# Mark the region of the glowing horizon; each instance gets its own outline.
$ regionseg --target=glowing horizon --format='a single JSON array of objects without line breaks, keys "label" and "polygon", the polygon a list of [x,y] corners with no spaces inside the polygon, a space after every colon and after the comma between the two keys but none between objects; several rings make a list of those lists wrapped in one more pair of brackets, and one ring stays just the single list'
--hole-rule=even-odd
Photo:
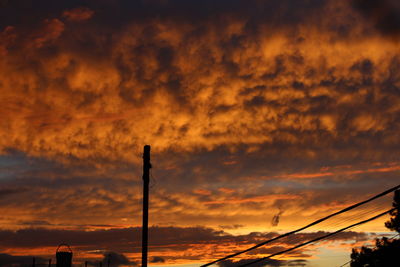
[{"label": "glowing horizon", "polygon": [[[211,1],[151,0],[50,1],[17,0],[0,3],[0,229],[0,261],[21,262],[29,260],[23,256],[53,257],[54,247],[65,241],[74,248],[76,263],[102,260],[105,253],[113,253],[121,265],[135,265],[139,260],[142,186],[142,150],[145,143],[152,146],[152,163],[150,201],[150,266],[170,266],[199,264],[250,246],[276,234],[292,230],[399,184],[400,162],[398,158],[400,121],[400,26],[397,19],[400,13],[398,1],[324,0],[228,0]],[[375,237],[389,232],[384,226],[387,216],[328,241],[306,248],[274,261],[275,266],[288,266],[291,262],[303,266],[326,267],[340,265],[349,257],[352,247],[371,243]],[[299,241],[323,231],[328,232],[374,215],[391,206],[391,195],[299,235]],[[254,259],[293,244],[292,239],[244,256]],[[231,261],[219,266],[230,267]]]}]

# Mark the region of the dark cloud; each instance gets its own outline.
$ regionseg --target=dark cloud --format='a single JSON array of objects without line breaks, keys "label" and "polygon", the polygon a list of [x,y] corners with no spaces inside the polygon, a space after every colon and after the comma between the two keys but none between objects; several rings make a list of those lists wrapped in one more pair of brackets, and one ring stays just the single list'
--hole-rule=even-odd
[{"label": "dark cloud", "polygon": [[380,31],[384,34],[398,36],[400,32],[400,5],[398,1],[394,0],[352,0],[353,4],[357,10],[358,10],[364,15],[367,20],[372,20],[376,27]]},{"label": "dark cloud", "polygon": [[[278,224],[279,215],[273,216],[277,208],[285,207],[285,215],[298,218],[303,209],[317,217],[329,207],[334,209],[381,188],[390,187],[396,180],[398,169],[389,164],[398,160],[400,119],[399,104],[400,61],[398,47],[388,38],[376,33],[375,28],[387,36],[398,34],[398,4],[394,1],[353,1],[359,13],[350,8],[348,1],[309,0],[257,1],[223,0],[219,1],[151,0],[141,1],[77,0],[1,1],[0,18],[0,147],[1,158],[0,191],[0,208],[5,211],[0,220],[10,228],[32,225],[53,228],[108,229],[103,231],[23,230],[18,232],[2,231],[1,236],[17,247],[53,246],[63,241],[96,249],[94,243],[106,250],[118,248],[117,252],[139,251],[139,228],[110,229],[140,224],[140,150],[145,142],[154,147],[154,176],[158,183],[152,190],[152,214],[155,224],[172,225],[211,225],[234,231],[239,224],[250,228],[254,225]],[[162,246],[182,240],[184,245],[238,241],[246,244],[270,237],[275,233],[234,236],[207,228],[153,228],[155,244]],[[218,190],[232,184],[234,197]],[[370,171],[376,163],[383,164],[375,175]],[[125,243],[126,236],[132,236],[135,245]],[[345,165],[355,172],[334,169]],[[359,14],[372,18],[373,26]],[[191,194],[200,188],[207,194]],[[279,192],[283,197],[274,198]]]},{"label": "dark cloud", "polygon": [[236,224],[232,225],[220,225],[219,228],[226,230],[233,230],[238,229],[244,227],[244,225]]},{"label": "dark cloud", "polygon": [[[252,266],[260,266],[281,267],[285,267],[283,266],[292,267],[301,267],[308,266],[309,261],[303,259],[297,260],[283,260],[267,259],[262,261],[261,261],[251,265]],[[231,267],[240,266],[254,261],[258,259],[241,259],[243,260],[236,261],[228,260],[218,263],[219,266],[224,267]]]},{"label": "dark cloud", "polygon": [[[166,18],[171,17],[177,20],[182,20],[189,22],[204,20],[223,15],[235,15],[241,17],[248,17],[252,14],[254,22],[249,23],[249,30],[257,24],[255,22],[265,21],[291,24],[303,22],[314,11],[324,6],[327,1],[320,1],[316,0],[308,1],[304,0],[298,1],[289,0],[281,1],[270,1],[266,2],[262,1],[250,0],[245,3],[239,0],[224,0],[216,2],[211,0],[197,1],[172,0],[162,1],[155,0],[141,1],[137,0],[133,1],[120,0],[116,1],[90,1],[80,0],[66,1],[66,0],[55,3],[49,0],[36,1],[28,0],[17,0],[3,3],[3,20],[15,25],[18,22],[25,22],[34,19],[33,14],[21,20],[30,10],[37,16],[36,19],[40,19],[47,15],[51,14],[56,15],[61,13],[65,10],[76,10],[76,8],[90,8],[96,12],[95,17],[97,23],[120,26],[129,22],[157,17]],[[12,12],[16,17],[7,16],[7,12]]]},{"label": "dark cloud", "polygon": [[[140,234],[140,227],[132,228],[87,231],[69,230],[31,229],[26,229],[14,231],[0,230],[0,247],[26,248],[47,247],[55,247],[61,243],[66,243],[79,250],[102,250],[111,251],[112,248],[117,254],[112,252],[104,254],[106,259],[110,255],[117,263],[125,260],[124,256],[117,253],[140,252],[141,243]],[[196,227],[151,227],[149,230],[149,243],[157,252],[156,248],[168,247],[175,250],[185,250],[190,248],[190,245],[197,244],[218,244],[222,246],[232,243],[242,244],[247,246],[267,240],[277,235],[276,233],[260,233],[256,232],[245,235],[231,235],[221,231],[217,231],[210,228]],[[253,253],[271,253],[283,250],[286,246],[290,246],[325,235],[328,232],[316,232],[312,233],[297,234],[290,238],[280,240],[276,246],[261,248]],[[368,236],[364,233],[350,232],[345,232],[334,236],[328,240],[332,241],[363,240]],[[307,257],[304,253],[302,256]]]},{"label": "dark cloud", "polygon": [[[243,260],[235,261],[229,260],[223,261],[217,264],[221,267],[233,267],[238,266],[252,262],[256,260],[257,259],[241,259]],[[263,261],[250,265],[253,266],[259,267],[264,266],[268,266],[275,267],[284,266],[286,261],[281,260],[269,259],[264,261]]]},{"label": "dark cloud", "polygon": [[274,215],[273,219],[272,217],[271,225],[275,227],[276,226],[278,226],[280,220],[280,216],[285,212],[282,210],[281,210],[275,215]]},{"label": "dark cloud", "polygon": [[[32,138],[12,137],[4,139],[27,141],[8,145],[23,151],[58,154],[62,157],[81,157],[96,159],[127,159],[126,151],[138,144],[132,140],[143,140],[147,135],[162,141],[163,149],[171,149],[176,134],[181,137],[175,140],[188,140],[188,144],[179,144],[179,148],[192,149],[194,143],[215,149],[219,146],[258,146],[258,151],[286,151],[288,147],[298,148],[298,153],[288,150],[289,155],[302,154],[306,149],[315,154],[344,151],[340,147],[347,146],[367,158],[365,143],[369,149],[394,150],[398,145],[392,131],[383,131],[389,127],[397,128],[396,115],[389,116],[389,106],[395,106],[398,96],[394,77],[373,78],[377,71],[388,72],[381,60],[363,57],[332,65],[328,54],[322,51],[318,60],[314,61],[312,53],[308,53],[308,43],[317,37],[303,33],[304,29],[319,27],[316,31],[331,36],[322,49],[330,50],[329,42],[341,40],[330,30],[329,19],[320,16],[333,9],[348,21],[348,7],[341,2],[338,7],[331,1],[287,1],[232,1],[228,2],[200,1],[76,1],[67,2],[41,1],[36,7],[32,0],[10,5],[2,12],[13,15],[12,8],[37,7],[29,10],[44,15],[31,17],[36,23],[4,17],[8,28],[4,30],[4,38],[8,40],[5,50],[16,66],[24,70],[20,75],[33,76],[32,93],[49,95],[26,109],[40,114],[28,114],[21,120],[29,122],[25,131],[31,132]],[[161,95],[168,101],[167,106],[172,108],[168,117],[184,116],[185,123],[176,126],[175,120],[167,120],[157,111],[152,134],[144,135],[132,126],[133,115],[141,113],[145,99],[153,103]],[[59,137],[68,140],[62,149],[45,137],[54,128],[72,134]],[[90,131],[99,132],[97,120],[111,120],[105,135],[109,137],[110,144],[104,143],[106,139],[84,134]],[[207,83],[212,88],[205,110],[195,100],[205,93]],[[233,91],[235,103],[226,103],[224,87],[235,88],[235,84],[242,84]],[[108,110],[132,110],[132,114],[111,115],[99,110],[100,106]],[[95,118],[80,123],[75,114],[92,114]],[[134,136],[131,141],[115,142],[118,134]],[[368,26],[349,23],[354,26],[348,32],[364,32],[358,29]],[[194,123],[201,114],[208,114],[198,126]],[[70,23],[67,18],[73,17],[77,20],[85,18],[82,23]],[[221,117],[231,118],[223,123],[211,123]],[[380,85],[387,83],[391,91],[386,93]],[[243,141],[248,134],[254,136],[252,142]],[[61,102],[48,100],[57,94]],[[347,37],[357,43],[360,36]],[[242,121],[234,117],[245,112]],[[238,62],[237,54],[247,55]],[[394,140],[389,144],[382,144],[385,139]],[[345,96],[353,100],[349,103],[343,100]],[[57,68],[48,67],[53,64],[60,64]],[[72,107],[68,110],[64,109],[65,104]],[[384,101],[388,108],[381,109]],[[21,24],[29,28],[26,33]],[[190,58],[190,64],[186,65],[186,58]],[[18,113],[24,113],[21,105]],[[95,152],[94,147],[104,150]]]},{"label": "dark cloud", "polygon": [[104,257],[102,261],[103,265],[103,266],[107,266],[116,267],[123,265],[124,266],[135,266],[138,264],[135,262],[131,262],[125,255],[114,252],[106,252],[105,254],[104,252]]},{"label": "dark cloud", "polygon": [[18,223],[20,225],[34,227],[48,226],[53,225],[47,221],[44,221],[36,220],[34,221],[22,221]]},{"label": "dark cloud", "polygon": [[6,198],[8,196],[25,192],[26,191],[28,190],[25,188],[2,188],[4,189],[0,189],[0,199]]},{"label": "dark cloud", "polygon": [[301,260],[294,260],[288,261],[288,265],[286,266],[299,267],[303,267],[308,265],[308,261],[307,260],[303,260],[299,259]]},{"label": "dark cloud", "polygon": [[[124,252],[130,251],[129,246],[133,249],[138,250],[140,246],[140,240],[141,227],[92,231],[62,230],[40,229],[24,229],[15,231],[15,232],[6,230],[0,231],[0,245],[4,247],[10,246],[15,247],[28,247],[55,246],[61,243],[66,243],[75,246],[94,246],[93,249],[104,249],[111,250],[113,246],[122,248]],[[150,237],[149,242],[155,246],[161,246],[169,244],[175,244],[179,240],[180,244],[200,243],[209,242],[228,241],[233,237],[221,231],[217,231],[210,228],[194,227],[181,228],[175,227],[150,227]],[[127,239],[128,236],[132,238]],[[37,237],[44,236],[41,238]]]},{"label": "dark cloud", "polygon": [[155,256],[151,258],[150,262],[153,263],[164,263],[165,261],[165,259],[163,257]]}]

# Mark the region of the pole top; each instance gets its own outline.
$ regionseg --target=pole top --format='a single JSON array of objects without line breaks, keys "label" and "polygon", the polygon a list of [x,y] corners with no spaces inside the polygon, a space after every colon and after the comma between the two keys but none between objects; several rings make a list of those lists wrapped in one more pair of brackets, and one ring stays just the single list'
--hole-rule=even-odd
[{"label": "pole top", "polygon": [[150,157],[150,147],[151,149],[150,145],[145,145],[144,147],[143,158],[143,162],[144,164],[143,167],[145,171],[147,168],[147,170],[151,168]]},{"label": "pole top", "polygon": [[151,149],[150,145],[145,145],[144,147],[143,158],[146,159],[150,160],[150,149]]}]

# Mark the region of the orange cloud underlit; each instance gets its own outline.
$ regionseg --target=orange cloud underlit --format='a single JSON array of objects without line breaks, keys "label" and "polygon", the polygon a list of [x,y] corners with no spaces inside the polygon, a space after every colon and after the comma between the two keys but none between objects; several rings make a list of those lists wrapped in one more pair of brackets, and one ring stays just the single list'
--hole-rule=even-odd
[{"label": "orange cloud underlit", "polygon": [[371,173],[378,173],[395,172],[400,170],[400,166],[387,166],[389,167],[378,168],[374,168],[362,170],[341,171],[333,172],[310,173],[306,174],[293,174],[278,176],[275,177],[277,178],[302,179],[302,178],[306,179],[313,178],[318,178],[330,176],[338,176],[353,175]]},{"label": "orange cloud underlit", "polygon": [[[0,215],[0,252],[14,256],[33,255],[49,257],[60,240],[66,238],[76,251],[76,262],[101,260],[108,251],[139,261],[142,188],[142,148],[146,143],[152,145],[150,197],[150,223],[154,234],[150,249],[154,264],[177,264],[198,263],[222,256],[306,224],[398,184],[400,167],[398,160],[400,121],[400,27],[396,20],[400,6],[393,0],[377,1],[367,6],[361,1],[334,0],[208,1],[88,1],[84,4],[63,0],[56,1],[44,0],[36,7],[32,1],[0,1]],[[340,238],[298,251],[280,260],[302,259],[310,261],[317,259],[320,247],[342,252],[373,238],[368,232],[384,232],[386,217],[359,228],[360,233],[349,232]],[[300,235],[299,239],[316,235],[374,215],[391,206],[390,195]],[[292,239],[242,257],[246,259],[259,257],[294,244]]]},{"label": "orange cloud underlit", "polygon": [[248,203],[255,202],[253,203],[265,202],[269,202],[274,201],[280,199],[298,199],[299,197],[300,196],[292,195],[286,195],[282,194],[278,195],[272,195],[255,197],[251,197],[243,199],[228,199],[212,201],[205,202],[205,204],[209,205],[216,204],[233,204]]}]

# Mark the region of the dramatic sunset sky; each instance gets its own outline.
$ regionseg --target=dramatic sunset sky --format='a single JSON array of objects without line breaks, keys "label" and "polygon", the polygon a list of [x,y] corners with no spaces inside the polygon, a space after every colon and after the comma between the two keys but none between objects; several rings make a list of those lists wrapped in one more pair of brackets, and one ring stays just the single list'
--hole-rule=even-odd
[{"label": "dramatic sunset sky", "polygon": [[[31,256],[38,256],[37,263],[52,258],[59,243],[69,243],[74,251],[74,263],[80,267],[85,260],[94,265],[110,253],[114,264],[140,265],[140,248],[142,181],[142,151],[145,144],[152,146],[149,265],[197,266],[298,227],[400,184],[400,2],[396,0],[63,0],[0,0],[0,266],[31,262]],[[268,266],[292,266],[337,267],[349,260],[351,248],[371,243],[375,237],[388,231],[383,225],[387,216],[324,241],[277,258]],[[384,198],[293,236],[238,257],[235,261],[258,258],[373,216],[391,207],[392,194]],[[221,263],[219,267],[232,267],[230,261]]]}]

